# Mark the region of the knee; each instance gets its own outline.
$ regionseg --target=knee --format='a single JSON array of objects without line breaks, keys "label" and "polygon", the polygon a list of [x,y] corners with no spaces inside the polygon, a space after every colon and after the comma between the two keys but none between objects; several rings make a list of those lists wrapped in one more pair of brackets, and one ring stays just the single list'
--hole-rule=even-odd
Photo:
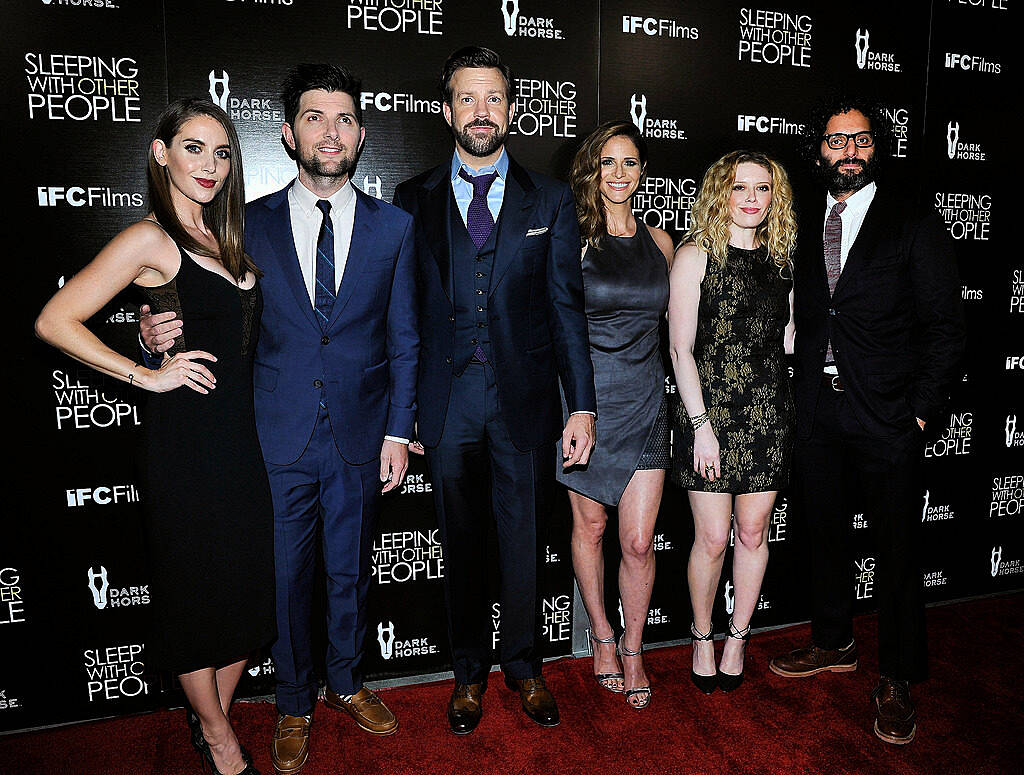
[{"label": "knee", "polygon": [[623,557],[631,561],[638,562],[644,561],[653,554],[653,536],[649,535],[635,535],[624,539],[621,546]]},{"label": "knee", "polygon": [[761,526],[748,526],[738,525],[735,530],[736,535],[736,539],[747,551],[755,551],[764,546],[766,541],[766,530]]},{"label": "knee", "polygon": [[728,546],[729,536],[728,530],[724,531],[698,531],[695,537],[694,548],[698,550],[711,559],[719,559],[725,552]]},{"label": "knee", "polygon": [[600,544],[603,538],[607,522],[607,518],[602,515],[600,516],[585,516],[574,521],[573,537],[586,543],[591,544]]}]

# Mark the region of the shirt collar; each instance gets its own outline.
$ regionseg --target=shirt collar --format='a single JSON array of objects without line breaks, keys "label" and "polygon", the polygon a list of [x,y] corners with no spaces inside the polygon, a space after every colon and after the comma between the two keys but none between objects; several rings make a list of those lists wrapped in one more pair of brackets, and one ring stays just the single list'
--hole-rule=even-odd
[{"label": "shirt collar", "polygon": [[453,152],[453,156],[450,169],[451,180],[454,182],[458,175],[460,169],[465,168],[468,174],[475,176],[483,174],[489,174],[493,172],[497,172],[499,178],[504,181],[508,172],[509,162],[507,151],[503,148],[500,156],[493,165],[489,165],[479,169],[474,169],[467,164],[463,162],[457,151]]},{"label": "shirt collar", "polygon": [[[845,211],[852,215],[865,212],[876,194],[876,183],[873,181],[845,199],[846,207]],[[837,201],[831,193],[827,193],[826,212],[830,212]]]},{"label": "shirt collar", "polygon": [[[322,198],[311,191],[296,178],[293,183],[291,190],[292,201],[307,217],[311,217],[317,209],[317,202]],[[331,213],[338,212],[352,203],[355,198],[355,191],[349,179],[339,190],[326,199],[331,202]]]}]

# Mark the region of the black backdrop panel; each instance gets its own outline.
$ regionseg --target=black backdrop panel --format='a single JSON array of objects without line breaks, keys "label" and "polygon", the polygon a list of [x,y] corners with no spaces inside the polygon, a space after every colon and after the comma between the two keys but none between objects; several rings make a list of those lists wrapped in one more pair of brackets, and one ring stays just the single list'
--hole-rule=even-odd
[{"label": "black backdrop panel", "polygon": [[[179,702],[173,678],[146,672],[144,634],[149,592],[133,457],[141,396],[37,343],[27,328],[47,298],[120,230],[146,213],[144,159],[153,120],[170,98],[210,95],[232,115],[242,140],[249,200],[286,186],[296,172],[280,141],[279,81],[296,61],[343,62],[361,75],[367,140],[354,180],[365,192],[389,200],[397,182],[449,158],[452,150],[437,91],[437,74],[448,52],[472,42],[495,47],[512,65],[520,93],[509,148],[526,165],[564,178],[575,147],[598,121],[621,117],[641,123],[652,147],[648,173],[636,202],[638,216],[681,239],[704,169],[723,153],[743,146],[767,150],[787,166],[799,197],[815,196],[795,144],[809,103],[836,87],[870,93],[886,106],[897,130],[884,182],[933,202],[957,244],[970,341],[961,380],[925,451],[921,503],[924,579],[930,601],[1024,589],[1024,351],[1024,264],[1009,244],[1010,176],[999,174],[1011,61],[1010,34],[1020,22],[1006,0],[862,2],[855,13],[810,2],[765,3],[592,0],[573,4],[523,0],[407,2],[396,0],[163,1],[139,4],[25,0],[9,8],[0,79],[12,137],[28,141],[12,155],[13,224],[16,250],[18,293],[9,295],[14,314],[16,483],[0,548],[0,730],[128,713]],[[442,583],[444,567],[424,461],[416,458],[403,491],[387,496],[374,540],[366,667],[373,679],[432,673],[449,667]],[[693,530],[685,493],[668,484],[654,537],[658,569],[645,638],[649,643],[688,637],[686,566]],[[768,541],[772,553],[754,626],[804,621],[808,614],[801,514],[787,492],[777,502]],[[547,656],[570,654],[573,612],[568,507],[561,491],[546,526],[541,617]],[[133,354],[138,310],[127,292],[93,318],[92,329],[116,347]],[[863,611],[873,608],[874,557],[864,514],[849,514],[856,559],[849,573]],[[253,696],[273,690],[273,665],[263,653],[254,657],[239,693]],[[617,623],[616,541],[608,540],[607,607]],[[723,624],[731,607],[730,553],[716,601],[715,620]],[[500,610],[494,609],[495,643],[500,639]]]}]

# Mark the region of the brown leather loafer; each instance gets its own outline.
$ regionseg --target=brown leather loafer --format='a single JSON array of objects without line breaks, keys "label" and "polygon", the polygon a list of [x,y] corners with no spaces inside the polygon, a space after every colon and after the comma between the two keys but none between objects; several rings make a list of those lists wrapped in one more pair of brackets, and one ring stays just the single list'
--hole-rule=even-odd
[{"label": "brown leather loafer", "polygon": [[398,722],[393,714],[376,694],[364,686],[347,701],[339,695],[329,689],[325,689],[324,701],[329,707],[347,712],[355,721],[359,727],[373,734],[384,736],[392,734],[397,731]]},{"label": "brown leather loafer", "polygon": [[483,683],[466,684],[456,683],[453,690],[447,709],[447,716],[449,727],[454,734],[462,735],[471,733],[477,726],[482,716],[482,696],[486,687]]},{"label": "brown leather loafer", "polygon": [[293,775],[301,770],[308,758],[309,734],[312,716],[295,716],[280,714],[277,723],[272,742],[271,755],[274,769],[283,775]]},{"label": "brown leather loafer", "polygon": [[770,670],[780,676],[798,678],[809,677],[822,672],[847,672],[857,670],[858,658],[856,643],[852,641],[847,647],[839,649],[822,649],[813,645],[808,648],[797,649],[784,655],[773,658],[770,663]]},{"label": "brown leather loafer", "polygon": [[559,712],[554,697],[546,686],[542,676],[516,680],[505,676],[505,682],[508,688],[519,693],[523,710],[527,716],[540,725],[548,727],[557,726],[560,722]]},{"label": "brown leather loafer", "polygon": [[882,676],[871,696],[876,708],[876,719],[874,723],[874,732],[881,740],[898,745],[909,744],[916,736],[916,710],[910,697],[909,686],[907,682],[892,679]]}]

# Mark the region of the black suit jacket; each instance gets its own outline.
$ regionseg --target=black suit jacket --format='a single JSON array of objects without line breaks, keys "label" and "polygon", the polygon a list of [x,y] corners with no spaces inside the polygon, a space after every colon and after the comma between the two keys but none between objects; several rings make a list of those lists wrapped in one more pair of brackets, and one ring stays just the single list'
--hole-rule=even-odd
[{"label": "black suit jacket", "polygon": [[[558,383],[560,377],[570,411],[597,410],[583,295],[579,232],[573,197],[567,184],[523,168],[509,157],[487,307],[489,339],[502,416],[514,445],[524,452],[552,442],[561,434],[562,420]],[[419,439],[429,446],[437,445],[443,431],[453,373],[455,323],[449,207],[455,208],[451,189],[449,161],[397,186],[393,202],[414,216],[417,263],[417,288],[421,325],[421,347],[417,393]]]},{"label": "black suit jacket", "polygon": [[857,417],[871,435],[892,439],[916,426],[915,417],[931,422],[940,411],[958,374],[965,338],[960,289],[952,241],[934,210],[909,203],[898,193],[878,188],[838,281],[833,296],[829,296],[823,253],[824,207],[820,197],[814,200],[819,205],[802,212],[800,245],[794,263],[794,304],[797,369],[794,382],[799,437],[810,436],[829,336],[842,383]]}]

